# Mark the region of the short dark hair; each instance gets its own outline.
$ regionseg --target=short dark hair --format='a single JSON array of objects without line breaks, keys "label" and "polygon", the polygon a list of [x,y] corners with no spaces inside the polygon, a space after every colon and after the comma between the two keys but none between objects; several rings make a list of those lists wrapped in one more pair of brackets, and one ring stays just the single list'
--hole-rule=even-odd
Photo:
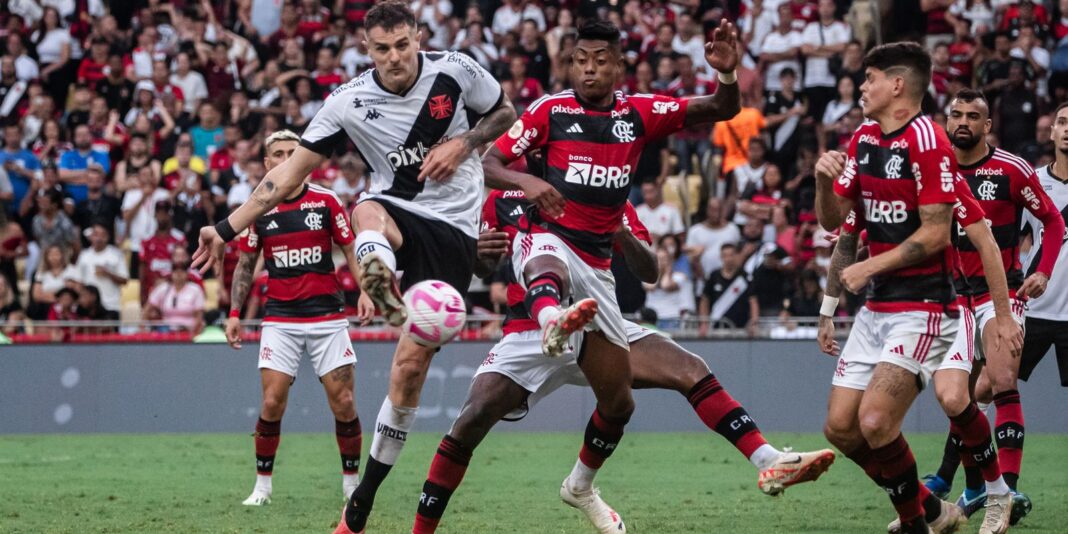
[{"label": "short dark hair", "polygon": [[619,28],[609,21],[599,20],[593,20],[580,27],[578,31],[578,40],[590,40],[605,41],[609,43],[611,48],[620,49],[620,32]]},{"label": "short dark hair", "polygon": [[740,249],[739,248],[737,244],[731,242],[727,242],[723,244],[722,244],[720,248],[721,252],[725,250],[730,249],[736,252]]},{"label": "short dark hair", "polygon": [[1068,108],[1068,101],[1065,101],[1058,105],[1053,114],[1053,115],[1054,120],[1061,110]]},{"label": "short dark hair", "polygon": [[914,96],[919,97],[924,93],[930,83],[932,63],[930,55],[925,48],[914,42],[897,42],[879,45],[868,52],[864,59],[863,65],[865,69],[874,68],[882,71],[889,72],[899,69],[906,69],[913,79],[914,84],[911,88]]},{"label": "short dark hair", "polygon": [[381,27],[385,30],[390,30],[402,25],[406,25],[413,29],[417,28],[415,16],[408,6],[406,2],[395,0],[390,0],[375,5],[367,13],[364,20],[365,27],[368,31],[376,27]]},{"label": "short dark hair", "polygon": [[958,100],[962,102],[969,103],[977,100],[981,100],[989,107],[989,101],[983,92],[979,90],[968,88],[963,88],[958,91],[953,100]]}]

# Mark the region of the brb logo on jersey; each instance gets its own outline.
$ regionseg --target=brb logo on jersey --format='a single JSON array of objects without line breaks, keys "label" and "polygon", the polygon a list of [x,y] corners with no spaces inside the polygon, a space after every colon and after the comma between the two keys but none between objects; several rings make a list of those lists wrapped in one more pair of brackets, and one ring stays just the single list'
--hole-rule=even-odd
[{"label": "brb logo on jersey", "polygon": [[876,223],[902,223],[906,221],[907,217],[907,211],[905,202],[900,200],[887,201],[866,198],[864,199],[866,220]]},{"label": "brb logo on jersey", "polygon": [[315,246],[296,249],[288,249],[276,250],[271,253],[273,257],[277,268],[294,268],[306,265],[312,265],[320,263],[323,258],[321,246]]},{"label": "brb logo on jersey", "polygon": [[568,170],[565,178],[565,182],[594,187],[605,187],[611,189],[623,188],[629,185],[629,174],[631,170],[630,164],[622,167],[596,165],[588,162],[591,158],[571,155],[572,160],[577,159],[581,162],[572,161],[568,163]]},{"label": "brb logo on jersey", "polygon": [[453,104],[451,98],[447,95],[438,95],[431,98],[428,103],[429,113],[434,119],[441,120],[445,119],[451,116],[453,112]]}]

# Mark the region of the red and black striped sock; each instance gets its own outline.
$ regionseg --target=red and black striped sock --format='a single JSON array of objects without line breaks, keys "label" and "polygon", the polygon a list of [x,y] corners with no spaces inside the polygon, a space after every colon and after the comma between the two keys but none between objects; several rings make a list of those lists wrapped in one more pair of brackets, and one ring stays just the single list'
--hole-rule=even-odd
[{"label": "red and black striped sock", "polygon": [[969,456],[976,466],[980,470],[985,481],[995,481],[1002,475],[998,463],[998,455],[994,448],[990,433],[989,423],[986,417],[978,408],[973,401],[965,409],[962,413],[950,418],[951,422],[961,437],[962,449],[962,456]]},{"label": "red and black striped sock", "polygon": [[983,475],[971,453],[960,438],[961,428],[951,421],[951,432],[957,436],[957,440],[956,444],[961,464],[964,470],[966,488],[978,491],[984,486],[984,479]]},{"label": "red and black striped sock", "polygon": [[844,452],[845,456],[858,465],[865,473],[872,480],[881,487],[885,486],[885,480],[882,476],[882,470],[881,466],[875,458],[872,450],[868,444],[862,442],[861,445],[848,452]]},{"label": "red and black striped sock", "polygon": [[897,438],[885,446],[872,450],[872,455],[880,467],[885,489],[898,513],[902,526],[902,532],[911,532],[919,524],[926,530],[923,502],[929,492],[919,481],[916,462],[907,442],[900,433]]},{"label": "red and black striped sock", "polygon": [[711,372],[692,387],[687,397],[698,416],[706,426],[721,435],[729,441],[748,459],[760,447],[768,443],[749,414],[721,385]]},{"label": "red and black striped sock", "polygon": [[997,394],[993,398],[996,410],[995,427],[994,435],[1000,459],[1000,468],[1006,482],[1012,490],[1016,490],[1022,462],[1023,450],[1025,433],[1024,428],[1024,417],[1020,400],[1020,393],[1016,390],[1009,390]]},{"label": "red and black striped sock", "polygon": [[446,435],[441,442],[429,470],[428,477],[424,484],[412,532],[416,534],[425,534],[435,532],[452,494],[462,481],[473,452],[451,436]]},{"label": "red and black striped sock", "polygon": [[358,416],[350,422],[335,420],[335,431],[336,439],[339,449],[342,465],[342,472],[346,475],[359,474],[360,458],[362,447],[362,432],[360,422]]},{"label": "red and black striped sock", "polygon": [[623,435],[627,419],[611,419],[604,416],[598,408],[592,414],[585,431],[584,442],[579,454],[580,461],[586,466],[595,470],[600,468],[606,459],[610,457],[618,445]]},{"label": "red and black striped sock", "polygon": [[259,417],[256,425],[254,437],[257,472],[259,475],[272,476],[276,452],[278,448],[280,440],[280,421],[269,422]]}]

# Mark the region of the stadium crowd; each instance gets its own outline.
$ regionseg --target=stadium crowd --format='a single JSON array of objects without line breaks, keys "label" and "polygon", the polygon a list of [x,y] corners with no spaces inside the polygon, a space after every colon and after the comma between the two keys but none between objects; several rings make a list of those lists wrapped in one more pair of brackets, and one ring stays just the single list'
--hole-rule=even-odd
[{"label": "stadium crowd", "polygon": [[[817,316],[833,240],[816,222],[814,164],[822,151],[842,148],[863,119],[858,103],[863,54],[878,38],[871,10],[881,10],[882,38],[910,38],[926,43],[935,63],[927,110],[944,126],[946,104],[961,87],[981,88],[993,104],[994,132],[988,142],[1019,154],[1037,167],[1052,160],[1049,111],[1068,95],[1068,3],[1007,0],[911,0],[890,2],[778,0],[573,1],[483,0],[467,3],[428,0],[411,2],[420,21],[422,50],[459,50],[495,74],[519,112],[541,96],[568,88],[567,69],[581,19],[604,16],[621,28],[628,70],[622,91],[690,96],[716,91],[715,77],[704,58],[705,35],[723,18],[735,19],[742,32],[743,62],[738,71],[744,109],[733,120],[707,128],[692,128],[646,150],[631,175],[633,204],[653,236],[662,277],[655,285],[643,285],[620,265],[615,268],[621,307],[669,329],[683,325],[755,327],[761,319]],[[41,320],[144,318],[167,323],[157,328],[198,331],[227,309],[237,249],[229,250],[222,280],[205,280],[188,266],[200,226],[215,222],[246,200],[263,175],[262,148],[266,135],[284,128],[300,133],[333,90],[370,66],[361,23],[373,0],[254,0],[208,1],[10,0],[0,5],[0,125],[0,321]],[[334,190],[350,207],[367,185],[367,168],[358,154],[340,154],[313,173],[311,180]],[[503,313],[504,287],[496,276],[478,300],[481,307]],[[263,273],[244,312],[248,319],[262,313]],[[347,299],[354,307],[358,284],[340,267]],[[843,313],[851,313],[861,302],[853,298]]]}]

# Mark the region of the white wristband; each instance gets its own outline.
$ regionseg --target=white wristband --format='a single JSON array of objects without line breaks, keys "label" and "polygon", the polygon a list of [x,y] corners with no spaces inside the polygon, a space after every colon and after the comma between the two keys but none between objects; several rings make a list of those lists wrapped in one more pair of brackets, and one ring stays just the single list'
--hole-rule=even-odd
[{"label": "white wristband", "polygon": [[736,71],[725,72],[718,72],[717,77],[720,83],[725,84],[733,84],[737,82],[737,78]]},{"label": "white wristband", "polygon": [[834,317],[839,302],[839,298],[827,296],[825,295],[821,306],[820,315],[828,317]]}]

